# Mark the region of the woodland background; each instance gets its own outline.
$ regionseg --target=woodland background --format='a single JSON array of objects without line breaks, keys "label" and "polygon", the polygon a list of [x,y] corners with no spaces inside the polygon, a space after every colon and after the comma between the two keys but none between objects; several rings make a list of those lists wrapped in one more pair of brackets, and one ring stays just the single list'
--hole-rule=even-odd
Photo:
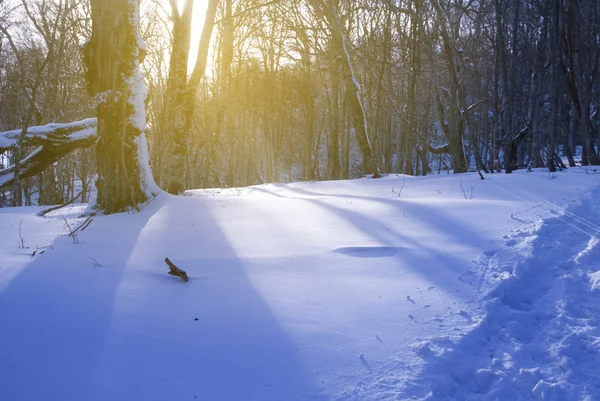
[{"label": "woodland background", "polygon": [[[599,115],[600,3],[594,0],[365,0],[350,1],[217,0],[205,75],[194,76],[191,69],[177,73],[175,59],[187,67],[193,0],[177,4],[156,0],[140,1],[140,29],[147,48],[142,71],[149,91],[146,106],[151,164],[156,182],[166,190],[172,170],[177,120],[173,89],[196,78],[193,114],[184,141],[183,188],[230,187],[282,181],[343,179],[376,172],[418,175],[479,170],[489,174],[499,167],[508,172],[519,166],[561,168],[563,157],[569,167],[598,165]],[[70,0],[0,0],[0,131],[57,122],[75,121],[95,115],[94,99],[87,86],[82,44],[92,35],[89,2]],[[81,202],[88,201],[97,167],[92,148],[77,149],[19,187],[0,189],[0,206],[61,204],[82,190]],[[32,151],[19,147],[0,152],[0,171]]]}]

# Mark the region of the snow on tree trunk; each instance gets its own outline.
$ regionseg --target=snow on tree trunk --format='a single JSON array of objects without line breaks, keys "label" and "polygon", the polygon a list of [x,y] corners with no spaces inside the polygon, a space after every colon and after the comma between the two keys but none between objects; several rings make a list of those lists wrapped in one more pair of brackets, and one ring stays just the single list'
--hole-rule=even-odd
[{"label": "snow on tree trunk", "polygon": [[352,119],[361,152],[363,159],[363,173],[373,173],[373,178],[379,178],[380,174],[378,166],[372,151],[368,133],[368,127],[366,114],[361,96],[361,87],[355,73],[347,46],[345,37],[343,35],[342,27],[336,10],[334,9],[337,29],[334,29],[334,35],[337,35],[343,52],[342,59],[345,63],[348,86],[347,90],[354,93],[349,98],[349,105],[352,111]]},{"label": "snow on tree trunk", "polygon": [[137,0],[91,0],[92,36],[83,48],[89,88],[96,100],[98,142],[96,148],[96,155],[98,170],[98,178],[96,182],[98,193],[97,204],[106,214],[124,211],[146,201],[160,192],[154,182],[149,164],[147,144],[144,132],[146,125],[145,105],[146,89],[139,65],[145,55],[145,45],[138,32],[139,12]]}]

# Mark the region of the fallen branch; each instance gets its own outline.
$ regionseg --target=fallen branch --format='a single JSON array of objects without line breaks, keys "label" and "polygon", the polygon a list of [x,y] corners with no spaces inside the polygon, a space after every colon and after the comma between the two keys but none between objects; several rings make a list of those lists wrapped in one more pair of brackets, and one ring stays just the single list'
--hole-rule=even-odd
[{"label": "fallen branch", "polygon": [[180,269],[171,262],[167,256],[165,259],[166,264],[169,266],[170,270],[168,274],[179,277],[185,282],[189,281],[188,280],[188,277],[186,272],[185,271]]},{"label": "fallen branch", "polygon": [[60,209],[73,203],[82,195],[83,191],[83,190],[76,195],[71,199],[65,203],[64,204],[52,207],[45,210],[40,211],[37,215],[40,216],[44,216],[49,213],[56,210]]},{"label": "fallen branch", "polygon": [[69,224],[67,219],[63,217],[63,219],[65,223],[65,227],[69,230],[70,234],[69,235],[72,239],[74,244],[75,244],[79,243],[77,231],[73,231],[70,224]]},{"label": "fallen branch", "polygon": [[79,231],[84,231],[91,223],[95,215],[96,214],[90,214],[84,221],[71,232],[70,236],[74,235],[75,234]]},{"label": "fallen branch", "polygon": [[[37,148],[26,157],[20,161],[19,178],[24,179],[37,175],[49,166],[74,150],[91,146],[95,144],[97,139],[96,132],[96,118],[91,118],[80,121],[63,124],[52,123],[44,126],[29,127],[22,141],[22,146]],[[0,132],[0,154],[16,147],[22,130]],[[15,180],[15,165],[0,170],[0,189],[11,186]]]},{"label": "fallen branch", "polygon": [[445,144],[438,147],[433,146],[423,137],[419,131],[415,129],[414,131],[419,137],[422,141],[424,145],[430,153],[435,154],[445,154],[450,153],[450,148],[449,144]]}]

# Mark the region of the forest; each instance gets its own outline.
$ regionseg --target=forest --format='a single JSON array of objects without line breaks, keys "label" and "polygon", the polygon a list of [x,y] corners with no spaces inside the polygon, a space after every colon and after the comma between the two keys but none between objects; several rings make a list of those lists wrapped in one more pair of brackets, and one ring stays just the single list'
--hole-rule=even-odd
[{"label": "forest", "polygon": [[[224,188],[275,182],[345,179],[386,174],[428,175],[478,171],[482,174],[509,173],[515,169],[545,167],[551,170],[600,164],[597,147],[600,136],[600,3],[594,0],[223,0],[143,0],[136,2],[91,0],[1,0],[0,5],[0,206],[62,204],[76,197],[85,203],[98,186],[100,203],[115,195],[115,212],[142,200],[127,180],[148,167],[129,168],[127,160],[146,142],[128,142],[117,134],[119,123],[108,106],[110,80],[101,82],[103,64],[127,64],[119,46],[133,37],[139,47],[130,79],[120,83],[144,102],[137,114],[146,119],[137,129],[147,137],[147,160],[157,186],[173,194],[194,188]],[[112,33],[105,18],[116,18],[120,2],[132,29]]]},{"label": "forest", "polygon": [[0,0],[0,399],[8,401],[349,401],[508,401],[516,400],[593,401],[600,396],[600,0]]}]

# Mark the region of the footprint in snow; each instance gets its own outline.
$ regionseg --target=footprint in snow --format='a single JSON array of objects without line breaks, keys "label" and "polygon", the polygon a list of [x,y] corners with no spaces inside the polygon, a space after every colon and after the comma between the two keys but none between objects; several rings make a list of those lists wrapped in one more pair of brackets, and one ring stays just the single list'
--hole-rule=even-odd
[{"label": "footprint in snow", "polygon": [[408,315],[408,316],[412,321],[417,322],[415,317],[411,314]]},{"label": "footprint in snow", "polygon": [[467,312],[463,310],[460,310],[459,312],[459,316],[460,315],[466,319],[470,322],[472,322],[472,316]]},{"label": "footprint in snow", "polygon": [[362,353],[360,353],[359,356],[359,358],[363,364],[368,370],[372,370],[366,359]]},{"label": "footprint in snow", "polygon": [[408,301],[414,304],[416,304],[416,302],[412,299],[410,295],[409,295],[406,297],[407,301]]},{"label": "footprint in snow", "polygon": [[493,249],[495,250],[491,250],[483,252],[484,255],[488,257],[491,257],[495,255],[499,250],[500,249]]},{"label": "footprint in snow", "polygon": [[427,288],[427,291],[430,291],[436,288],[433,286],[431,286]]}]

